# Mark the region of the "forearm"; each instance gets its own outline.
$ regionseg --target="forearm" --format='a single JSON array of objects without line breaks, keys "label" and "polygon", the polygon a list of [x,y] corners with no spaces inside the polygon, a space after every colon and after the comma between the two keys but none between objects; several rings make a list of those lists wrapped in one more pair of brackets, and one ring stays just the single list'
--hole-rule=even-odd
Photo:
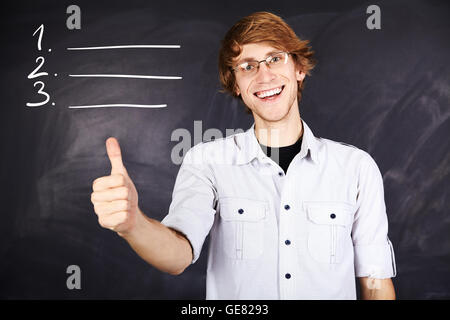
[{"label": "forearm", "polygon": [[365,277],[360,279],[361,291],[361,300],[395,300],[396,298],[395,294],[395,290],[391,279],[377,279]]},{"label": "forearm", "polygon": [[158,221],[147,217],[140,209],[137,217],[136,226],[128,232],[123,234],[119,233],[120,236],[125,239],[137,254],[145,261],[161,271],[174,275],[182,273],[192,260],[192,251],[189,242],[180,234],[162,224]]}]

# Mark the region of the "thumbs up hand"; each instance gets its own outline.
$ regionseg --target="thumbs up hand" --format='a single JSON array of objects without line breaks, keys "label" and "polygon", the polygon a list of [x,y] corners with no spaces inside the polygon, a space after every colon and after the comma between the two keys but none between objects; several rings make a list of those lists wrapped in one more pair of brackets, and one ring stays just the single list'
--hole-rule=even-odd
[{"label": "thumbs up hand", "polygon": [[136,222],[140,212],[138,205],[138,196],[137,191],[123,163],[119,144],[116,138],[110,137],[106,141],[107,154],[111,164],[111,175],[101,177],[94,180],[92,187],[91,201],[94,206],[94,210],[98,217],[99,224],[103,227],[118,232],[121,236],[129,232],[136,226]]}]

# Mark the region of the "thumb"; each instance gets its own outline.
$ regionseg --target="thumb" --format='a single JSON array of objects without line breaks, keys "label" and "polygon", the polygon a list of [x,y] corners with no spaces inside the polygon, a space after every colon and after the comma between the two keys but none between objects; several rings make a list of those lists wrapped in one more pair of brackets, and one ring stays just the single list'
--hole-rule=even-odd
[{"label": "thumb", "polygon": [[107,154],[109,158],[111,165],[111,174],[127,174],[126,168],[124,166],[122,160],[121,151],[119,143],[116,138],[112,137],[111,137],[106,140],[106,146]]}]

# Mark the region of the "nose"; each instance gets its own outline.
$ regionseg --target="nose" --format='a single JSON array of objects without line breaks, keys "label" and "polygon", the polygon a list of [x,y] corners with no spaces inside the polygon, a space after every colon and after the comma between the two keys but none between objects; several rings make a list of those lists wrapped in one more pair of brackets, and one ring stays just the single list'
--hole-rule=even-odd
[{"label": "nose", "polygon": [[256,80],[259,83],[263,83],[272,81],[275,77],[275,74],[273,73],[272,72],[265,62],[261,62],[257,71]]}]

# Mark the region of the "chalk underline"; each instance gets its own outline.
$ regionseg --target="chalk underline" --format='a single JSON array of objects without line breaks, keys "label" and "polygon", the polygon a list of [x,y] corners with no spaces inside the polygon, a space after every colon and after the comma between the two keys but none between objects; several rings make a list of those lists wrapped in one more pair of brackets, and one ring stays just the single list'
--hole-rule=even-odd
[{"label": "chalk underline", "polygon": [[167,104],[152,105],[134,104],[100,104],[98,105],[87,105],[73,106],[69,106],[69,108],[76,109],[95,108],[114,107],[120,107],[139,108],[162,108],[167,107]]},{"label": "chalk underline", "polygon": [[115,74],[69,74],[70,77],[104,77],[123,78],[127,78],[148,79],[154,79],[173,80],[182,79],[182,77],[180,76],[162,76],[142,75],[135,75]]},{"label": "chalk underline", "polygon": [[136,48],[140,49],[139,48],[168,49],[177,49],[181,47],[180,45],[117,45],[115,46],[106,46],[86,47],[70,47],[66,49],[69,50],[93,50],[114,49],[127,49],[132,48],[130,49]]}]

